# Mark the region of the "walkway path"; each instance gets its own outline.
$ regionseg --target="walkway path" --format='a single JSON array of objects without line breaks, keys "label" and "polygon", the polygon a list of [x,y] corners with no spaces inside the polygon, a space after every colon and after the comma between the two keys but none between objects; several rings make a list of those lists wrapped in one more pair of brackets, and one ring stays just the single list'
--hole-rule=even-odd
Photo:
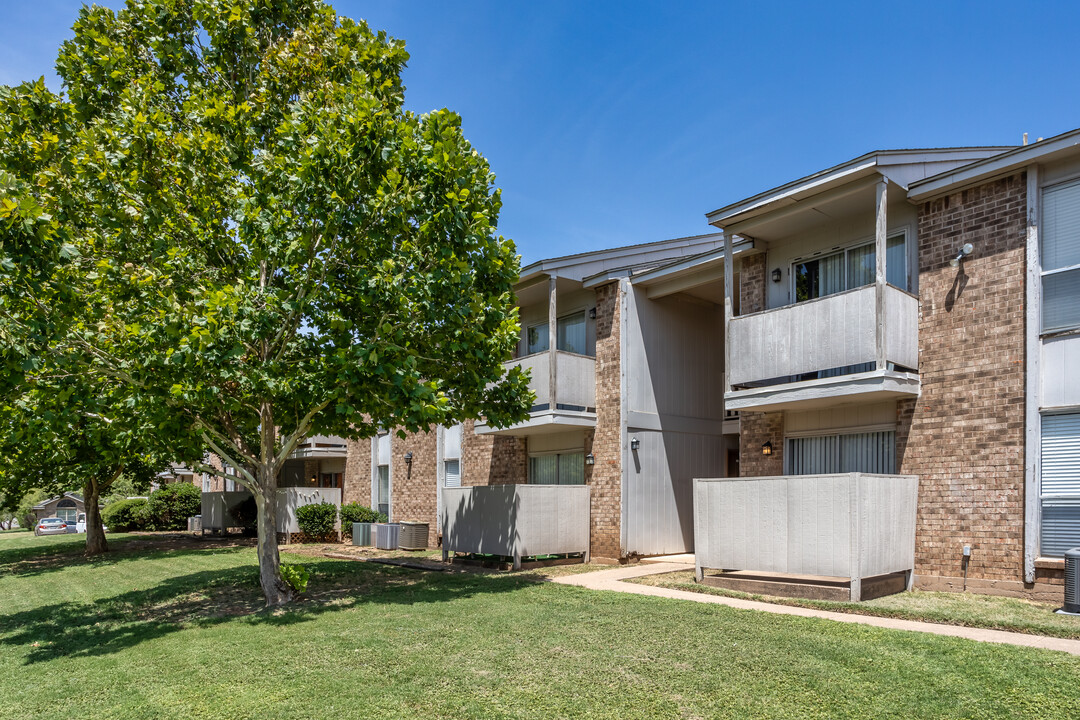
[{"label": "walkway path", "polygon": [[623,582],[627,579],[682,570],[693,570],[695,566],[678,563],[654,563],[628,566],[602,571],[590,572],[553,578],[553,582],[596,590],[604,590],[658,597],[674,598],[704,603],[721,604],[736,608],[796,616],[819,618],[896,630],[916,631],[980,641],[1062,651],[1080,657],[1080,640],[1074,640],[995,630],[929,623],[891,618],[860,615],[781,605],[681,590]]}]

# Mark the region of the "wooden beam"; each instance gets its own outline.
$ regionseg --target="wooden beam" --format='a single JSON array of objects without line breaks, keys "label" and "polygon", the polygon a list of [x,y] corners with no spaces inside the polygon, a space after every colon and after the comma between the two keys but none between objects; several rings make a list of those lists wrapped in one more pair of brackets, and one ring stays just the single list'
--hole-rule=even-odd
[{"label": "wooden beam", "polygon": [[1025,308],[1026,313],[1025,344],[1025,437],[1024,579],[1028,584],[1035,581],[1035,561],[1039,553],[1041,529],[1041,392],[1041,339],[1041,264],[1039,251],[1040,197],[1039,165],[1030,165],[1027,169],[1026,289]]},{"label": "wooden beam", "polygon": [[876,269],[875,276],[876,318],[876,364],[879,371],[887,370],[887,355],[885,325],[885,300],[887,229],[887,196],[888,180],[883,177],[878,182],[876,187],[875,236]]},{"label": "wooden beam", "polygon": [[549,340],[549,409],[554,412],[557,407],[556,393],[557,379],[556,371],[557,367],[557,302],[556,298],[557,286],[557,278],[553,273],[549,278],[549,299],[548,318]]},{"label": "wooden beam", "polygon": [[725,231],[724,236],[724,318],[722,332],[722,337],[724,344],[724,394],[731,392],[730,377],[730,365],[731,351],[729,341],[729,329],[733,314],[733,241],[731,232]]}]

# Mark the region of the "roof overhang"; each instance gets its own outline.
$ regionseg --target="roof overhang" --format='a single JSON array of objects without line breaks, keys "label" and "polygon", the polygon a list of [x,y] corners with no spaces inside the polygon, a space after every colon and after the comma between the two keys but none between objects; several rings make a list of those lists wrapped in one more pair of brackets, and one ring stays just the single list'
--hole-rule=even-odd
[{"label": "roof overhang", "polygon": [[1080,128],[1032,144],[1019,147],[979,161],[912,183],[908,195],[912,202],[920,203],[1015,172],[1031,164],[1052,162],[1080,153]]},{"label": "roof overhang", "polygon": [[[646,288],[648,297],[652,299],[666,296],[708,283],[716,282],[723,279],[725,250],[719,249],[683,259],[631,276],[633,286]],[[732,258],[759,252],[753,240],[745,238],[734,238]]]}]

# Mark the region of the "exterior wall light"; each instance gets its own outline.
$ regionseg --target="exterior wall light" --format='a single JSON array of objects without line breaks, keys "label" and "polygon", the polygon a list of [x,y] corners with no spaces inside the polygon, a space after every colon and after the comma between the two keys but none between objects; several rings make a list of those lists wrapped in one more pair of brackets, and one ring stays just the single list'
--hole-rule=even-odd
[{"label": "exterior wall light", "polygon": [[779,268],[775,268],[772,272],[771,275],[773,282],[779,283],[782,279],[782,272]]},{"label": "exterior wall light", "polygon": [[310,481],[313,486],[317,485],[317,476],[313,475]]},{"label": "exterior wall light", "polygon": [[771,441],[766,441],[761,447],[762,451],[762,455],[767,456],[771,456],[773,453],[773,447]]},{"label": "exterior wall light", "polygon": [[413,460],[413,452],[409,451],[404,454],[404,460],[406,464],[407,478],[411,479],[411,468]]},{"label": "exterior wall light", "polygon": [[635,437],[630,440],[630,447],[632,451],[638,450],[640,446],[640,440]]},{"label": "exterior wall light", "polygon": [[588,466],[593,466],[595,463],[595,459],[593,453],[589,453],[585,455],[585,464]]},{"label": "exterior wall light", "polygon": [[589,310],[588,315],[589,319],[596,319],[596,308],[594,307]]},{"label": "exterior wall light", "polygon": [[972,254],[973,250],[973,245],[970,243],[965,243],[961,248],[957,256],[949,262],[952,267],[958,267],[965,258]]}]

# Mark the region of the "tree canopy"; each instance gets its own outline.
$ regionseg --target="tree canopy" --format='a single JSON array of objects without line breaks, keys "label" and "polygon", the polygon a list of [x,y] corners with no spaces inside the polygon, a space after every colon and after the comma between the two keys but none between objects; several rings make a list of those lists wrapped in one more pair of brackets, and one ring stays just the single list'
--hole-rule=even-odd
[{"label": "tree canopy", "polygon": [[512,289],[520,264],[512,242],[496,235],[500,199],[488,162],[465,140],[459,116],[443,109],[420,116],[405,110],[401,73],[409,57],[402,42],[341,16],[317,0],[265,0],[235,4],[212,0],[131,0],[122,12],[85,6],[56,62],[64,93],[54,97],[38,83],[7,91],[9,126],[32,125],[32,137],[55,136],[57,141],[6,159],[0,185],[5,258],[26,246],[48,281],[7,277],[5,292],[23,300],[6,311],[24,350],[3,359],[11,384],[40,351],[82,364],[123,384],[155,427],[195,434],[238,471],[259,504],[261,581],[269,604],[285,602],[292,594],[281,580],[273,535],[277,470],[300,442],[314,432],[364,438],[383,426],[415,431],[479,416],[500,427],[525,418],[531,400],[524,374],[502,367],[518,338]]}]

